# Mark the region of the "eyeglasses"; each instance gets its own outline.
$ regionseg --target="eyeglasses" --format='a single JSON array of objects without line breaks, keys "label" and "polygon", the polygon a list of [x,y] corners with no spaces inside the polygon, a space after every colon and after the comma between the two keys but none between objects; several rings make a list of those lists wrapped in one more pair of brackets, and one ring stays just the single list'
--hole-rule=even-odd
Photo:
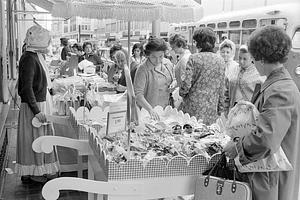
[{"label": "eyeglasses", "polygon": [[186,131],[188,133],[192,133],[193,131],[193,127],[189,124],[184,124],[183,127],[181,125],[177,124],[178,125],[174,125],[172,128],[173,130],[173,134],[181,134],[182,130],[182,129]]},{"label": "eyeglasses", "polygon": [[183,127],[184,130],[188,133],[192,133],[193,131],[193,127],[189,124],[185,124]]},{"label": "eyeglasses", "polygon": [[176,126],[175,124],[172,128],[173,130],[173,134],[181,134],[182,128],[182,126],[178,124]]}]

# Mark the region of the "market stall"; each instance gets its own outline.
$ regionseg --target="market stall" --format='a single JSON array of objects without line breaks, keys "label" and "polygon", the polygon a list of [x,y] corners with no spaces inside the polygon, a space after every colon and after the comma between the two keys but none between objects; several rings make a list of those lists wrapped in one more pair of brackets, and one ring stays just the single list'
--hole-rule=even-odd
[{"label": "market stall", "polygon": [[[124,197],[118,197],[118,190],[110,193],[109,199],[141,199],[167,197],[163,195],[187,195],[193,193],[192,189],[183,184],[191,185],[195,183],[195,177],[199,176],[215,163],[222,148],[230,138],[225,134],[220,132],[218,125],[214,124],[210,126],[205,125],[190,116],[170,107],[163,109],[160,107],[155,107],[156,111],[160,113],[161,121],[157,122],[152,120],[147,112],[143,110],[139,113],[140,125],[135,128],[135,131],[130,134],[130,144],[127,143],[128,133],[124,130],[119,132],[107,133],[108,124],[104,114],[99,119],[103,122],[103,126],[98,130],[93,127],[93,120],[89,112],[85,116],[85,120],[89,122],[86,126],[88,137],[88,141],[84,140],[75,140],[59,138],[49,138],[45,139],[41,138],[37,141],[35,141],[33,147],[36,152],[42,150],[51,151],[53,145],[63,145],[80,150],[81,154],[85,154],[89,155],[89,179],[99,181],[95,182],[78,179],[77,182],[85,182],[89,186],[79,188],[76,186],[69,186],[68,181],[72,181],[72,178],[60,182],[60,178],[57,180],[60,184],[47,183],[43,191],[44,197],[47,199],[54,195],[53,190],[73,189],[95,193],[101,193],[96,189],[91,191],[91,185],[99,183],[101,185],[104,181],[111,184],[120,184],[121,188],[124,183],[133,184],[139,183],[143,186],[143,190],[148,190],[149,194],[140,196],[134,194]],[[172,181],[182,188],[177,191],[164,188],[160,193],[151,192],[151,186],[165,181]],[[75,116],[75,121],[81,121],[80,116]],[[185,129],[176,129],[176,127],[185,125]],[[93,195],[90,194],[88,198],[93,199]],[[84,148],[86,152],[82,152]]]},{"label": "market stall", "polygon": [[[64,61],[64,62],[52,60],[48,60],[52,82],[52,89],[53,115],[57,119],[54,125],[55,133],[56,135],[75,139],[79,139],[78,132],[72,124],[70,120],[70,108],[77,109],[81,106],[83,106],[91,108],[95,106],[105,106],[104,95],[112,95],[116,93],[115,91],[116,87],[113,83],[109,83],[101,74],[97,74],[77,73],[78,62],[73,62],[72,56],[69,61]],[[62,147],[57,147],[57,153],[60,164],[60,172],[77,171],[80,178],[82,176],[82,170],[87,168],[87,159],[83,159],[75,150]]]}]

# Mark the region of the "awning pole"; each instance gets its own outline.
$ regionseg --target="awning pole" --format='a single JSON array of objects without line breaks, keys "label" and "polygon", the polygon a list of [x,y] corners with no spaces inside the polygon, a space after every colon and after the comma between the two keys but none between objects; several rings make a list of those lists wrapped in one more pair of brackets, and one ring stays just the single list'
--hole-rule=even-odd
[{"label": "awning pole", "polygon": [[7,74],[8,76],[7,69],[7,54],[6,50],[7,40],[7,34],[5,26],[5,18],[4,11],[5,13],[4,5],[4,1],[0,1],[0,30],[2,37],[0,37],[0,101],[4,103],[7,103],[9,99],[8,82],[8,81]]}]

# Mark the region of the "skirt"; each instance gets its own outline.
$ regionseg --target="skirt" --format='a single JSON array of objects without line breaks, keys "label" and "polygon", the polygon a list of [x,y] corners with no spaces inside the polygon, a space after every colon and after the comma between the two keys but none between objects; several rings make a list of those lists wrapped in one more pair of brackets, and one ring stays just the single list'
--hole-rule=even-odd
[{"label": "skirt", "polygon": [[[16,157],[16,164],[15,171],[18,175],[23,176],[27,175],[40,176],[47,174],[53,174],[59,171],[59,167],[56,155],[54,151],[48,154],[44,153],[37,153],[33,151],[32,146],[33,141],[37,138],[41,136],[54,135],[54,131],[53,124],[44,125],[38,128],[33,127],[31,122],[34,116],[30,108],[27,103],[21,103],[19,115],[18,132],[17,138]],[[37,104],[42,112],[49,114],[49,108],[46,102],[38,102]]]}]

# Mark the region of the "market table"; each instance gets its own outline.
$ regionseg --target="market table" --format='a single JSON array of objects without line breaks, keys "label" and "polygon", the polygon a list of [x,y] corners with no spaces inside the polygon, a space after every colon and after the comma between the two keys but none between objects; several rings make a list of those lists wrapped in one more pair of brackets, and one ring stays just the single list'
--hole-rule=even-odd
[{"label": "market table", "polygon": [[[147,166],[144,168],[149,177],[119,180],[107,180],[105,169],[102,168],[103,164],[103,159],[99,158],[98,150],[97,150],[94,145],[89,144],[93,141],[77,140],[54,136],[44,136],[35,140],[33,144],[34,151],[48,153],[52,151],[55,145],[77,149],[80,155],[88,155],[88,180],[80,178],[64,177],[54,179],[46,183],[42,190],[43,197],[47,200],[57,199],[59,196],[59,190],[76,190],[89,192],[89,200],[95,199],[124,200],[137,200],[161,198],[165,197],[176,196],[190,195],[194,194],[195,186],[195,182],[198,176],[202,176],[202,172],[214,164],[219,159],[219,154],[213,156],[211,160],[207,161],[203,156],[197,156],[195,162],[191,161],[185,166],[185,170],[175,170],[177,175],[173,174],[174,167],[169,168],[171,161],[166,165],[153,169],[153,163],[147,164],[151,166],[151,170],[147,172]],[[199,165],[199,170],[193,167],[189,168],[192,165]],[[88,137],[93,138],[92,133]],[[161,172],[157,174],[157,170]],[[196,170],[189,170],[192,168]],[[103,196],[99,194],[106,194]]]},{"label": "market table", "polygon": [[[161,198],[171,196],[186,195],[190,195],[194,193],[195,185],[195,181],[202,173],[213,165],[219,157],[217,153],[209,158],[203,154],[192,154],[187,157],[180,155],[170,157],[162,156],[156,156],[146,161],[142,159],[131,158],[124,162],[107,150],[110,148],[109,144],[103,140],[103,131],[97,131],[93,126],[87,126],[87,140],[77,140],[54,136],[46,137],[41,137],[34,141],[33,146],[34,151],[39,152],[51,152],[54,146],[62,146],[77,149],[80,155],[88,155],[88,180],[68,178],[57,178],[47,183],[43,189],[43,194],[46,199],[56,199],[59,195],[59,190],[69,189],[72,190],[79,190],[89,192],[89,199],[111,199],[115,200],[124,199],[146,199]],[[173,109],[167,108],[163,111],[158,108],[162,116],[169,116],[164,120],[176,119],[185,123],[187,121],[194,125],[198,123],[195,119]],[[204,131],[216,131],[214,126],[208,127],[202,127],[201,131],[206,134],[208,133]],[[226,139],[223,135],[218,136],[218,130],[213,137],[221,142]],[[188,140],[193,140],[190,134],[184,134],[179,137],[188,137]],[[100,195],[96,196],[92,193],[105,194],[104,196]],[[178,139],[179,135],[173,135]],[[141,121],[143,121],[143,117],[140,117]]]}]

